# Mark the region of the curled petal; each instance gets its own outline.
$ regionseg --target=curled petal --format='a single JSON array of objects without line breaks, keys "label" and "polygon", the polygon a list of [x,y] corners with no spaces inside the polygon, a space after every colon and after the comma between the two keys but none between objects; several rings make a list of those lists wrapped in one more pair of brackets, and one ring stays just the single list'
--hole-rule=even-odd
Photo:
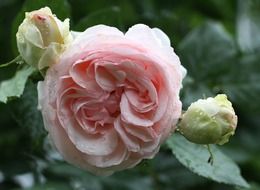
[{"label": "curled petal", "polygon": [[140,150],[140,146],[137,138],[128,134],[127,133],[124,128],[121,122],[120,117],[119,117],[115,120],[114,125],[115,129],[118,133],[122,139],[124,143],[128,149],[130,151],[134,152],[138,152]]},{"label": "curled petal", "polygon": [[93,165],[101,168],[112,167],[110,166],[120,165],[128,156],[128,152],[125,145],[120,141],[117,143],[117,147],[116,147],[113,152],[108,155],[104,156],[106,157],[102,156],[89,155],[87,159],[88,162]]},{"label": "curled petal", "polygon": [[137,113],[131,108],[128,100],[127,99],[126,95],[123,94],[122,97],[120,105],[121,115],[123,121],[130,124],[143,126],[145,127],[152,126],[154,122]]},{"label": "curled petal", "polygon": [[84,134],[84,131],[79,127],[75,127],[75,123],[74,126],[68,128],[67,132],[70,139],[73,143],[81,152],[92,155],[102,156],[111,154],[116,148],[118,143],[118,137],[114,129],[110,129],[104,134]]}]

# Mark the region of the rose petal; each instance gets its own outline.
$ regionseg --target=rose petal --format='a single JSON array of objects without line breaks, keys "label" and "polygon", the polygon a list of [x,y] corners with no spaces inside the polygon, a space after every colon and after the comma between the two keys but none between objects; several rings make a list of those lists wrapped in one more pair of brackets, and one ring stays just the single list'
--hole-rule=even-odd
[{"label": "rose petal", "polygon": [[94,38],[102,36],[116,36],[123,37],[124,35],[121,31],[114,27],[104,25],[100,24],[101,25],[96,25],[88,28],[77,37],[79,38],[76,38],[74,44],[76,44],[81,43],[84,39],[85,43],[86,43],[94,37]]},{"label": "rose petal", "polygon": [[102,156],[110,154],[115,150],[118,143],[118,137],[115,131],[112,129],[107,130],[105,134],[87,134],[79,127],[74,127],[78,124],[75,121],[73,126],[68,127],[67,132],[70,139],[77,148],[79,150],[84,153],[92,155]]},{"label": "rose petal", "polygon": [[156,38],[159,42],[160,45],[162,46],[166,46],[170,47],[171,43],[170,45],[170,41],[168,37],[163,31],[158,28],[154,28],[153,27],[152,32]]},{"label": "rose petal", "polygon": [[116,78],[107,71],[105,67],[101,66],[100,67],[97,63],[95,66],[95,78],[98,85],[104,90],[110,92],[114,90],[115,90],[116,86]]},{"label": "rose petal", "polygon": [[166,111],[169,112],[170,115],[171,113],[168,109],[167,111],[167,107],[170,101],[166,90],[162,88],[161,88],[160,92],[157,94],[158,98],[158,103],[157,108],[155,112],[154,116],[152,120],[154,121],[152,122],[158,122],[164,115]]},{"label": "rose petal", "polygon": [[139,114],[135,113],[133,109],[131,108],[128,100],[125,94],[122,94],[121,103],[120,101],[121,118],[124,122],[135,125],[143,126],[146,127],[151,126],[153,125],[153,121],[150,120]]},{"label": "rose petal", "polygon": [[60,127],[58,123],[47,122],[46,125],[53,126],[50,129],[49,133],[53,142],[58,150],[64,158],[67,161],[83,169],[89,170],[90,171],[98,175],[110,175],[114,172],[113,171],[106,168],[100,168],[93,165],[88,162],[88,155],[85,154],[79,151],[78,150],[70,140],[67,135],[67,134],[61,126]]},{"label": "rose petal", "polygon": [[80,128],[74,117],[74,115],[72,111],[68,109],[66,105],[67,103],[63,99],[64,104],[63,102],[58,108],[59,113],[58,116],[59,120],[61,124],[67,132],[70,139],[80,151],[88,154],[99,155],[105,155],[109,154],[114,151],[114,150],[117,145],[117,136],[115,132],[116,131],[110,130],[112,129],[106,130],[106,135],[98,134],[94,135],[88,134],[84,130]]},{"label": "rose petal", "polygon": [[122,139],[128,150],[134,152],[138,152],[140,150],[140,146],[138,140],[138,139],[133,136],[128,135],[125,130],[123,126],[122,125],[120,117],[116,117],[118,118],[114,121],[114,125],[115,129],[118,133]]},{"label": "rose petal", "polygon": [[157,39],[157,37],[153,32],[147,25],[141,24],[137,24],[128,29],[128,30],[125,35],[126,38],[129,39],[130,39],[136,42],[145,44],[147,47],[154,46],[161,46],[161,42]]},{"label": "rose petal", "polygon": [[125,131],[135,137],[139,138],[141,141],[146,142],[152,141],[156,138],[158,138],[158,136],[155,132],[152,127],[147,127],[137,126],[133,125],[125,124],[125,128],[124,126]]},{"label": "rose petal", "polygon": [[110,167],[116,165],[120,165],[128,156],[128,152],[124,144],[120,141],[119,141],[116,148],[113,150],[115,151],[110,154],[105,156],[106,157],[102,156],[89,155],[87,159],[88,162],[93,165],[98,167],[103,168]]},{"label": "rose petal", "polygon": [[[151,81],[145,78],[135,78],[137,79],[133,82],[136,84],[140,85],[139,89],[143,91],[146,90],[147,90],[148,94],[143,97],[139,97],[143,95],[141,94],[136,94],[138,93],[132,90],[127,90],[126,89],[125,94],[128,100],[136,111],[142,113],[147,112],[151,110],[156,107],[157,107],[158,101],[157,93],[156,89]],[[148,102],[144,100],[144,98],[149,100],[148,101]],[[146,102],[143,102],[144,101]]]}]

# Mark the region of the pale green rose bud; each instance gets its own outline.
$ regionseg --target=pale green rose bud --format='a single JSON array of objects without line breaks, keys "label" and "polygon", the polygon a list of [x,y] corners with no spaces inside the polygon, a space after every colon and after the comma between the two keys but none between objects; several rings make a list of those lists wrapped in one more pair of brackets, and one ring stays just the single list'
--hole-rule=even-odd
[{"label": "pale green rose bud", "polygon": [[61,54],[72,40],[72,37],[69,28],[69,19],[65,19],[64,22],[60,21],[56,16],[52,14],[50,8],[46,7],[35,11],[25,13],[25,18],[19,27],[16,35],[17,41],[18,50],[20,54],[26,62],[39,70],[41,70],[46,67],[48,67],[56,63],[59,59],[60,54]]},{"label": "pale green rose bud", "polygon": [[227,96],[223,94],[219,94],[214,98],[201,99],[191,104],[188,109],[183,115],[179,127],[180,132],[190,141],[199,144],[219,144],[221,145],[229,141],[230,136],[234,134],[236,128],[237,122],[237,117],[230,101],[228,101]]}]

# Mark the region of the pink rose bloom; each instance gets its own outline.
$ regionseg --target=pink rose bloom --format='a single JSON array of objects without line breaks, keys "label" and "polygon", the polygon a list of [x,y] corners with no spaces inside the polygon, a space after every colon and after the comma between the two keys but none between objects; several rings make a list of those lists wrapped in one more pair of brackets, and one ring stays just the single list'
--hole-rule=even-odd
[{"label": "pink rose bloom", "polygon": [[46,128],[54,144],[65,160],[79,167],[100,175],[108,175],[114,172],[135,166],[143,159],[153,158],[158,151],[160,146],[174,129],[181,114],[181,103],[179,99],[179,93],[185,69],[181,66],[178,56],[175,54],[168,38],[162,31],[156,28],[152,29],[145,25],[139,24],[130,28],[125,34],[113,27],[99,25],[89,28],[78,36],[63,54],[59,63],[52,66],[48,70],[44,81],[38,84],[39,102]]}]

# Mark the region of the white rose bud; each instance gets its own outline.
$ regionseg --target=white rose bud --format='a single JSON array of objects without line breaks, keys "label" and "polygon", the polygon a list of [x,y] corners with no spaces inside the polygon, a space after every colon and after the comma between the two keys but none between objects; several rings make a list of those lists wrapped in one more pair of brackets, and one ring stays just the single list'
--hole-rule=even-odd
[{"label": "white rose bud", "polygon": [[24,20],[19,27],[16,35],[17,41],[18,50],[20,54],[26,62],[39,70],[41,70],[54,64],[58,61],[60,55],[65,49],[72,40],[72,37],[69,30],[69,19],[65,19],[64,22],[60,21],[56,16],[52,14],[50,8],[46,7],[35,11],[27,12]]},{"label": "white rose bud", "polygon": [[234,134],[236,128],[237,122],[237,117],[230,101],[228,101],[227,96],[223,94],[219,94],[214,98],[201,99],[191,104],[187,111],[183,115],[179,128],[181,133],[190,141],[199,144],[217,144],[221,145],[229,141],[230,136]]}]

